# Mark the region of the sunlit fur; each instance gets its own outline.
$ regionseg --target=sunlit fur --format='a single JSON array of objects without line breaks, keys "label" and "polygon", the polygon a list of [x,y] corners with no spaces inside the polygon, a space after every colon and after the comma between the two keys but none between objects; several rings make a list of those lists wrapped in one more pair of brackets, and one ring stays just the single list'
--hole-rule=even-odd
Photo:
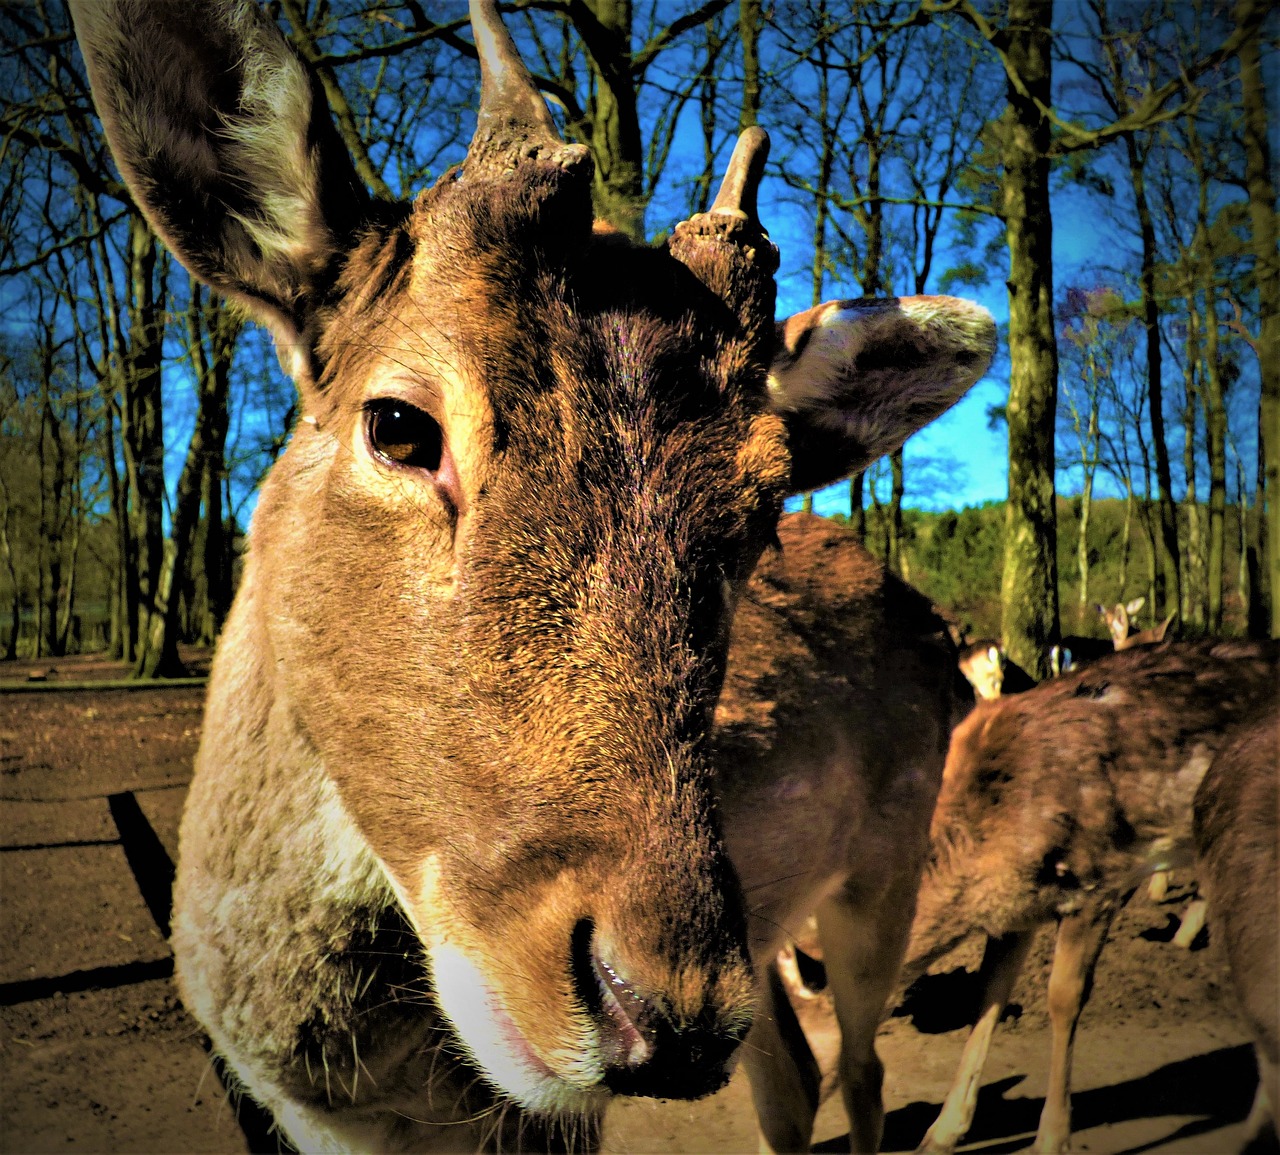
[{"label": "sunlit fur", "polygon": [[[597,1139],[600,1103],[611,1091],[691,1097],[718,1089],[753,1018],[755,911],[728,853],[711,732],[735,615],[753,568],[776,538],[783,497],[807,479],[857,470],[955,402],[991,360],[995,326],[982,310],[945,297],[835,306],[774,328],[774,246],[746,213],[700,215],[651,248],[592,227],[590,164],[582,147],[522,137],[509,108],[484,110],[468,161],[407,204],[371,203],[342,148],[317,87],[265,15],[248,0],[82,0],[74,13],[99,109],[115,156],[147,218],[188,267],[269,324],[299,388],[300,423],[261,489],[242,583],[215,661],[203,739],[184,823],[175,902],[175,959],[184,996],[251,1092],[316,1147],[563,1146]],[[370,403],[390,399],[420,409],[443,430],[439,469],[405,468],[378,454],[365,434]],[[921,824],[947,706],[931,650],[922,678],[921,766],[892,763],[911,779],[911,821]],[[528,106],[532,87],[509,52],[484,89]],[[797,908],[837,889],[853,853],[779,902]],[[640,1025],[622,1023],[599,983],[616,974]],[[488,45],[505,43],[493,4],[476,0]],[[916,859],[893,883],[909,899]]]}]

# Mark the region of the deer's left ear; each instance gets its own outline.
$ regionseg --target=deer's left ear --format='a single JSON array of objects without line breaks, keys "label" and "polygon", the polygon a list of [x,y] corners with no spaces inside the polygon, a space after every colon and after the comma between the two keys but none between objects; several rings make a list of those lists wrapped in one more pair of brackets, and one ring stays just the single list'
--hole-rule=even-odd
[{"label": "deer's left ear", "polygon": [[769,379],[772,406],[787,421],[792,457],[791,489],[796,492],[817,488],[857,471],[900,447],[909,436],[950,408],[984,374],[996,350],[996,328],[992,316],[981,306],[952,297],[918,297],[832,301],[795,315],[777,324],[777,344]]}]

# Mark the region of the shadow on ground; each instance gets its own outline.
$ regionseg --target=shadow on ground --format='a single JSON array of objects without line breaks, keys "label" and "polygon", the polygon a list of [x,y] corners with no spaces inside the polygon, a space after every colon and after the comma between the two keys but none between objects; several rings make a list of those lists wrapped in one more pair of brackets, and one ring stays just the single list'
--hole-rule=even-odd
[{"label": "shadow on ground", "polygon": [[[1257,1079],[1252,1047],[1244,1043],[1168,1064],[1139,1078],[1076,1093],[1072,1097],[1072,1129],[1079,1133],[1100,1125],[1167,1116],[1198,1116],[1162,1138],[1115,1154],[1139,1155],[1147,1150],[1240,1122],[1249,1112]],[[979,1093],[974,1122],[964,1144],[982,1144],[983,1155],[1000,1155],[1029,1147],[1033,1142],[1044,1101],[1043,1097],[1005,1097],[1024,1077],[1015,1075],[984,1085]],[[882,1151],[914,1151],[941,1108],[941,1103],[914,1102],[886,1115]],[[846,1135],[816,1145],[815,1152],[848,1151]]]},{"label": "shadow on ground", "polygon": [[[908,1017],[917,1031],[923,1034],[942,1034],[970,1026],[975,1020],[982,992],[982,986],[978,971],[959,967],[943,973],[923,975],[910,984],[891,1017]],[[1021,1017],[1022,1009],[1019,1003],[1009,1003],[1001,1015],[1001,1022]]]}]

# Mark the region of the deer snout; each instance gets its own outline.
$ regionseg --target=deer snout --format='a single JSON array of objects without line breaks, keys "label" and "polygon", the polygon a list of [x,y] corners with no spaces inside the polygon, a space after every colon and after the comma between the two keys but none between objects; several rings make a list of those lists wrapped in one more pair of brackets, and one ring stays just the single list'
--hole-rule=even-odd
[{"label": "deer snout", "polygon": [[[676,1099],[696,1099],[717,1091],[729,1081],[736,1051],[751,1025],[750,977],[745,967],[730,967],[728,973],[705,975],[701,983],[688,976],[662,990],[630,973],[644,968],[628,964],[623,954],[600,940],[589,921],[582,922],[574,932],[575,976],[579,997],[597,1025],[603,1085],[613,1094]],[[691,1000],[689,996],[698,986],[702,988]]]}]

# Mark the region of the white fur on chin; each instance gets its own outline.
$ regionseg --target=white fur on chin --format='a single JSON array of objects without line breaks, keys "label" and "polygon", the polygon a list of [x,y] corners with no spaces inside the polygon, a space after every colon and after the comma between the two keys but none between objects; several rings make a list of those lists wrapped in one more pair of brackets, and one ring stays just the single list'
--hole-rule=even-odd
[{"label": "white fur on chin", "polygon": [[599,1081],[602,1073],[595,1055],[583,1055],[573,1081],[556,1073],[533,1049],[502,1004],[500,996],[487,984],[481,971],[462,950],[447,942],[429,949],[433,984],[439,1005],[452,1024],[461,1043],[492,1084],[529,1110],[551,1114],[598,1110],[610,1096]]}]

